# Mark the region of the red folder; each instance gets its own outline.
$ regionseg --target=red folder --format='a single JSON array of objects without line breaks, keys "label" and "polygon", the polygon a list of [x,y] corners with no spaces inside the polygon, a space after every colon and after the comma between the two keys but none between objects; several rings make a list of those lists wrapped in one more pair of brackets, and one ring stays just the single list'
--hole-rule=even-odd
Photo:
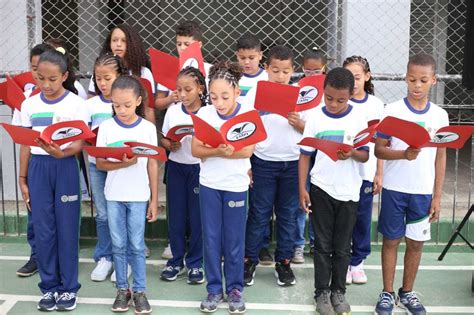
[{"label": "red folder", "polygon": [[323,95],[325,75],[316,75],[303,78],[298,83],[299,88],[299,92],[296,104],[295,111],[299,112],[313,108],[320,104]]},{"label": "red folder", "polygon": [[182,140],[185,136],[194,134],[194,129],[193,125],[177,125],[170,129],[164,137],[173,141],[177,142]]},{"label": "red folder", "polygon": [[20,74],[13,77],[13,79],[24,92],[25,87],[27,84],[31,84],[36,85],[36,83],[34,79],[31,71],[27,72],[25,72]]},{"label": "red folder", "polygon": [[175,57],[165,53],[153,48],[150,48],[149,51],[151,62],[151,66],[153,75],[155,82],[159,83],[168,88],[172,90],[176,90],[176,79],[178,75],[179,71],[179,59]]},{"label": "red folder", "polygon": [[53,124],[44,129],[41,133],[31,129],[2,123],[2,125],[12,138],[15,143],[32,146],[39,146],[34,142],[38,138],[42,138],[45,142],[50,143],[54,142],[58,145],[61,145],[70,142],[82,139],[87,139],[95,137],[95,135],[83,121],[76,120],[78,121],[66,121]]},{"label": "red folder", "polygon": [[461,125],[451,125],[439,129],[436,133],[434,137],[427,143],[421,146],[424,147],[443,147],[455,149],[461,149],[474,132],[474,126]]},{"label": "red folder", "polygon": [[206,76],[203,58],[201,50],[201,46],[200,42],[194,42],[179,54],[179,68],[182,69],[189,66],[199,69],[205,78]]},{"label": "red folder", "polygon": [[13,109],[17,109],[17,110],[21,111],[21,105],[25,98],[23,91],[17,83],[11,78],[7,75],[6,80],[6,92],[5,103],[10,107]]},{"label": "red folder", "polygon": [[151,145],[145,143],[135,142],[125,142],[124,144],[129,146],[132,150],[133,154],[139,157],[144,157],[158,160],[163,162],[167,161],[166,151],[163,148]]},{"label": "red folder", "polygon": [[132,148],[128,147],[101,147],[91,146],[87,146],[83,149],[91,156],[101,158],[113,158],[118,160],[122,160],[124,154],[126,154],[128,158],[132,158],[133,156]]},{"label": "red folder", "polygon": [[7,87],[7,83],[6,81],[1,83],[0,84],[0,101],[1,99],[4,103],[6,99]]},{"label": "red folder", "polygon": [[154,95],[152,91],[152,87],[150,81],[144,78],[140,78],[140,80],[144,88],[147,93],[148,103],[147,105],[151,108],[152,108],[156,107],[154,105],[155,100],[154,99]]},{"label": "red folder", "polygon": [[217,147],[221,144],[231,144],[237,152],[244,147],[255,144],[266,139],[267,135],[260,117],[257,111],[253,110],[236,116],[225,122],[218,131],[213,127],[195,115],[191,115],[194,125],[195,135],[197,139],[212,147]]}]

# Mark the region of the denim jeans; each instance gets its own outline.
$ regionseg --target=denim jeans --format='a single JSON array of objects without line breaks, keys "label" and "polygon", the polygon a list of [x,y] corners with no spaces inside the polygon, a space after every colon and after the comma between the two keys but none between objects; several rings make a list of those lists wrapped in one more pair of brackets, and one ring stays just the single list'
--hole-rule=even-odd
[{"label": "denim jeans", "polygon": [[113,258],[117,281],[115,286],[119,289],[127,289],[129,286],[127,276],[127,252],[129,253],[128,258],[128,262],[132,266],[133,284],[132,288],[134,292],[144,292],[146,289],[146,266],[144,249],[145,247],[144,238],[146,214],[148,202],[133,202],[107,201],[107,209],[108,221],[112,243],[112,248]]},{"label": "denim jeans", "polygon": [[299,210],[298,179],[298,161],[287,161],[281,162],[265,161],[253,155],[251,159],[252,164],[253,186],[250,190],[251,197],[247,223],[245,256],[249,258],[253,263],[258,263],[258,254],[261,248],[264,237],[267,232],[268,223],[273,210],[276,214],[277,244],[275,255],[275,261],[279,262],[293,257],[294,252],[295,234],[297,226],[296,217]]},{"label": "denim jeans", "polygon": [[112,261],[112,247],[107,215],[107,202],[104,193],[104,188],[107,175],[107,172],[101,171],[97,169],[96,164],[90,162],[89,166],[92,196],[96,211],[97,242],[94,254],[94,260],[97,261],[104,257],[109,261]]}]

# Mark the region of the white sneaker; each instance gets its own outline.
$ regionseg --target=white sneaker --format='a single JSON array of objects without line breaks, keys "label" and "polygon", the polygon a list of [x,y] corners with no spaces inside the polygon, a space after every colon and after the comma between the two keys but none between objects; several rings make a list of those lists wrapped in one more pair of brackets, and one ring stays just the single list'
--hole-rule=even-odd
[{"label": "white sneaker", "polygon": [[168,244],[168,245],[164,250],[161,256],[164,259],[172,259],[173,257],[172,252],[170,246],[170,244]]},{"label": "white sneaker", "polygon": [[363,268],[363,262],[357,266],[350,266],[352,281],[352,283],[357,284],[363,284],[367,283],[368,279],[366,274]]},{"label": "white sneaker", "polygon": [[[115,283],[116,281],[116,274],[115,270],[114,270],[111,276],[110,280]],[[127,273],[127,277],[128,279],[131,275],[131,267],[128,263]]]},{"label": "white sneaker", "polygon": [[351,266],[349,266],[346,274],[346,285],[348,285],[352,284],[353,280],[352,277]]},{"label": "white sneaker", "polygon": [[98,281],[98,282],[106,280],[107,277],[111,274],[113,269],[113,265],[111,261],[109,261],[104,257],[102,257],[97,263],[96,267],[94,269],[91,274],[91,280],[94,281]]},{"label": "white sneaker", "polygon": [[292,257],[291,262],[298,264],[302,264],[305,262],[304,257],[304,246],[299,246],[295,247],[293,259]]}]

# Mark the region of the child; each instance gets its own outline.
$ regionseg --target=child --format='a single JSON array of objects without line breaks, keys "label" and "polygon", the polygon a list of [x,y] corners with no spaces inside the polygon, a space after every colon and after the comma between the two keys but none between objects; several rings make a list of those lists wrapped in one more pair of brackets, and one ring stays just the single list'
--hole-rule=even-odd
[{"label": "child", "polygon": [[[200,200],[205,273],[206,271],[208,297],[201,303],[200,310],[204,312],[215,312],[218,306],[223,300],[223,292],[221,260],[224,256],[224,274],[226,285],[226,292],[230,313],[245,313],[245,304],[242,297],[243,285],[243,269],[245,226],[247,210],[247,192],[250,181],[248,174],[250,167],[249,159],[255,146],[251,145],[235,152],[233,145],[221,145],[216,148],[211,148],[193,136],[192,145],[192,155],[201,159],[200,181]],[[197,115],[212,126],[218,129],[227,120],[248,110],[235,101],[240,94],[238,83],[242,74],[239,66],[231,63],[223,62],[214,65],[210,72],[210,96],[213,106],[202,107]]]},{"label": "child", "polygon": [[[92,195],[96,211],[97,242],[94,255],[94,259],[97,264],[91,274],[91,280],[96,281],[104,281],[111,273],[113,269],[112,262],[112,247],[110,234],[107,217],[107,210],[104,189],[107,173],[103,171],[98,170],[96,166],[96,159],[89,155],[89,167]],[[120,57],[107,53],[96,59],[95,63],[93,76],[95,85],[95,89],[99,94],[85,101],[89,111],[91,130],[96,130],[100,126],[102,122],[112,117],[112,111],[111,90],[113,82],[121,75],[125,74],[125,70],[121,64]]]},{"label": "child", "polygon": [[[321,50],[315,48],[308,50],[304,53],[302,62],[304,77],[314,76],[326,73],[327,59]],[[293,263],[304,263],[304,247],[306,241],[304,235],[307,214],[303,211],[299,211],[297,217],[296,240],[294,246],[294,254],[292,260]],[[309,224],[308,232],[310,240],[310,256],[314,256],[314,237],[312,225],[312,215],[309,214]],[[310,161],[314,164],[314,158]]]},{"label": "child", "polygon": [[[337,313],[337,314],[350,313],[350,307],[345,298],[345,276],[349,264],[352,230],[356,220],[360,186],[362,182],[359,172],[359,164],[368,161],[368,146],[346,152],[338,151],[338,161],[334,161],[321,151],[316,152],[315,162],[310,173],[311,184],[309,194],[307,190],[307,176],[310,165],[310,159],[316,149],[304,146],[301,150],[299,165],[299,190],[301,207],[308,212],[312,211],[312,220],[315,238],[314,265],[315,289],[316,312],[323,315]],[[349,70],[342,68],[336,68],[328,72],[324,84],[324,96],[325,104],[318,107],[307,120],[303,137],[314,137],[343,143],[352,144],[357,133],[366,128],[366,122],[360,111],[356,110],[348,102],[352,94],[354,86],[354,77]]]},{"label": "child", "polygon": [[[363,284],[367,282],[367,276],[363,268],[363,262],[371,252],[371,228],[372,214],[373,196],[379,193],[382,187],[382,177],[383,161],[378,161],[374,154],[374,144],[369,143],[369,159],[366,163],[360,164],[360,174],[363,180],[360,190],[360,197],[356,223],[354,227],[352,239],[352,252],[350,264],[346,276],[346,284]],[[345,59],[343,63],[343,67],[351,71],[355,80],[354,92],[349,102],[353,106],[361,110],[365,113],[366,119],[369,125],[380,120],[382,116],[384,105],[382,101],[374,96],[374,88],[371,78],[371,72],[368,60],[360,56],[352,56]]]},{"label": "child", "polygon": [[[171,152],[168,159],[167,182],[168,219],[169,235],[173,258],[168,260],[167,265],[161,274],[161,279],[169,281],[175,281],[178,275],[184,272],[184,256],[187,248],[187,252],[185,260],[188,271],[187,283],[192,284],[200,284],[204,282],[204,275],[202,267],[202,250],[201,217],[199,205],[199,166],[200,160],[191,155],[191,144],[192,136],[188,135],[178,142],[165,138],[160,139],[162,146]],[[187,67],[180,71],[177,80],[177,92],[182,104],[171,105],[166,114],[162,129],[164,136],[173,127],[180,125],[192,125],[191,114],[195,114],[201,107],[206,105],[207,92],[205,78],[197,68]],[[186,234],[189,234],[189,243],[186,247]]]},{"label": "child", "polygon": [[[283,286],[295,285],[296,280],[290,265],[290,261],[293,256],[296,228],[296,217],[299,210],[298,197],[297,165],[299,154],[297,144],[301,138],[304,127],[304,121],[305,113],[291,112],[286,119],[277,114],[267,113],[261,113],[263,122],[268,135],[266,140],[257,144],[255,152],[251,159],[252,167],[253,184],[250,190],[250,205],[247,223],[245,252],[246,256],[244,278],[245,285],[252,285],[254,281],[255,269],[260,260],[258,256],[262,242],[265,236],[268,223],[273,211],[276,215],[277,229],[277,247],[275,253],[275,274],[278,285]],[[274,46],[268,53],[266,69],[270,82],[288,84],[294,69],[294,54],[287,46]],[[254,104],[256,89],[249,91],[247,99],[250,105]]]},{"label": "child", "polygon": [[[43,295],[37,307],[41,311],[50,311],[54,310],[69,311],[76,307],[76,294],[80,287],[78,280],[78,257],[80,206],[79,168],[75,155],[82,150],[82,141],[77,141],[59,146],[54,143],[50,144],[38,138],[36,147],[21,146],[19,182],[23,198],[32,213],[33,218],[38,268],[41,280],[39,286]],[[74,89],[74,80],[67,57],[60,52],[49,49],[40,55],[37,71],[37,83],[42,92],[25,100],[22,105],[21,120],[23,126],[40,132],[53,123],[71,120],[87,120],[84,102],[80,97],[69,91]]]},{"label": "child", "polygon": [[305,77],[321,74],[326,74],[327,66],[327,58],[323,52],[315,47],[312,49],[306,51],[303,55],[302,69]]},{"label": "child", "polygon": [[[151,73],[149,60],[144,48],[140,35],[130,26],[126,24],[120,24],[111,29],[104,43],[100,54],[111,53],[119,56],[122,60],[124,67],[128,69],[130,74],[148,80],[151,85],[153,95],[155,92],[155,85],[152,73]],[[145,118],[149,121],[155,124],[155,113],[153,108],[146,106],[144,110]],[[95,90],[93,80],[91,79],[88,90],[89,94],[94,95],[98,92]]]},{"label": "child", "polygon": [[246,33],[237,40],[236,49],[236,54],[237,60],[243,71],[243,76],[239,83],[241,93],[237,101],[242,104],[248,91],[252,88],[256,87],[258,81],[264,80],[268,80],[268,75],[264,69],[260,68],[259,64],[263,56],[261,49],[261,44],[259,40],[256,36],[249,33]]},{"label": "child", "polygon": [[[127,278],[127,261],[131,264],[133,278],[133,302],[135,306],[135,313],[151,313],[151,308],[145,295],[146,287],[146,269],[144,247],[145,217],[150,222],[157,221],[158,165],[157,160],[135,157],[129,159],[125,154],[122,161],[110,160],[97,157],[97,169],[107,172],[104,192],[107,203],[107,214],[112,244],[112,250],[116,276],[117,295],[111,310],[115,312],[127,312],[132,297]],[[157,146],[157,137],[155,125],[141,118],[146,103],[146,93],[138,79],[131,76],[119,76],[112,85],[112,96],[114,118],[103,122],[100,126],[97,141],[97,146],[123,146],[125,141],[134,141]]]},{"label": "child", "polygon": [[[202,48],[203,35],[201,27],[198,22],[194,21],[186,20],[179,23],[176,27],[176,47],[178,54],[187,48],[187,47],[195,42],[199,42]],[[157,88],[157,96],[155,102],[155,107],[160,110],[164,110],[174,103],[179,101],[179,97],[177,91],[171,91],[166,87],[158,83]],[[204,66],[207,77],[209,77],[209,72],[211,65],[207,63],[204,63]]]},{"label": "child", "polygon": [[[36,249],[32,215],[30,207],[29,209],[28,207],[27,216],[28,221],[27,226],[27,239],[29,244],[31,248],[31,252],[29,260],[20,268],[16,272],[17,275],[21,277],[28,277],[34,275],[38,270],[36,258]],[[37,80],[37,72],[38,62],[41,54],[47,50],[54,50],[54,48],[46,44],[38,44],[31,49],[30,54],[30,67],[35,83]],[[21,112],[16,109],[15,108],[11,124],[17,126],[22,126],[21,119]],[[36,87],[37,83],[36,85],[30,84],[26,84],[24,88],[24,94],[27,99]],[[29,153],[27,159],[30,157]]]},{"label": "child", "polygon": [[[446,164],[446,148],[423,148],[422,150],[409,147],[402,141],[394,137],[389,138],[379,133],[375,145],[375,154],[377,158],[385,160],[383,182],[381,211],[379,216],[378,231],[383,235],[382,256],[383,291],[380,295],[376,306],[375,313],[380,314],[391,314],[395,303],[395,295],[393,286],[397,256],[397,250],[401,240],[405,235],[406,249],[404,257],[403,282],[402,286],[398,291],[397,304],[412,314],[426,314],[426,310],[413,290],[414,283],[422,254],[423,242],[430,239],[430,223],[438,219]],[[425,54],[419,54],[410,58],[407,67],[406,81],[408,88],[408,95],[403,100],[387,105],[384,112],[384,116],[392,116],[402,119],[415,122],[425,128],[432,137],[437,130],[449,124],[448,115],[446,111],[428,100],[430,88],[436,83],[436,62],[432,56]]]}]

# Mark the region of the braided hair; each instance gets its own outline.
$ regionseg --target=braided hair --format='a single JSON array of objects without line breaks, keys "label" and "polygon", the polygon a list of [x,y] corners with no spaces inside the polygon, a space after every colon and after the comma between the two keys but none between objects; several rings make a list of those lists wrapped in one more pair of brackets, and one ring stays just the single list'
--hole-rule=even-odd
[{"label": "braided hair", "polygon": [[[361,65],[364,72],[367,73],[371,73],[370,67],[369,63],[367,59],[360,56],[353,55],[353,56],[348,57],[344,60],[343,65],[343,67],[346,67],[347,65],[355,63]],[[370,74],[369,80],[365,81],[364,87],[364,91],[369,94],[374,95],[374,86],[372,82],[372,77]]]},{"label": "braided hair", "polygon": [[206,106],[207,104],[207,99],[208,93],[206,85],[205,77],[203,75],[200,70],[194,67],[189,66],[184,68],[179,72],[178,77],[179,78],[183,76],[188,76],[194,79],[197,85],[201,87],[202,88],[202,92],[199,96],[201,101],[201,106]]},{"label": "braided hair", "polygon": [[127,72],[124,66],[120,57],[111,53],[107,53],[102,55],[101,55],[95,60],[94,67],[94,71],[92,79],[93,81],[96,94],[98,95],[102,94],[102,93],[98,87],[95,78],[96,76],[95,72],[95,68],[98,66],[112,66],[114,71],[116,71],[116,72],[119,76],[127,74]]},{"label": "braided hair", "polygon": [[223,79],[227,81],[234,87],[239,87],[239,80],[241,79],[243,72],[241,66],[236,63],[231,62],[227,61],[219,61],[213,65],[210,69],[209,74],[209,87],[213,81],[219,79]]}]

